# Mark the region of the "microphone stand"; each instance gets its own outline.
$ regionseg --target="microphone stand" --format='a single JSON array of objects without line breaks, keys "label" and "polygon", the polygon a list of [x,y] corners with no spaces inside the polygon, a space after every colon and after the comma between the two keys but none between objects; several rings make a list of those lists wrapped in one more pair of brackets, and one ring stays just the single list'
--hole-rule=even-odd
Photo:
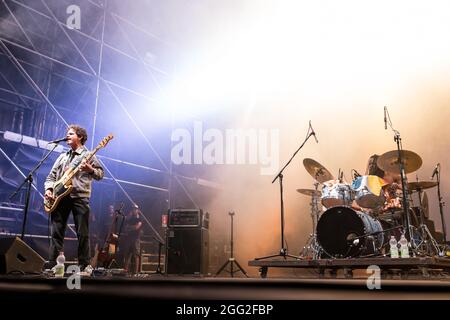
[{"label": "microphone stand", "polygon": [[155,273],[156,274],[161,274],[163,273],[161,267],[161,258],[162,246],[165,244],[156,237],[154,235],[153,238],[158,244],[158,262],[157,267]]},{"label": "microphone stand", "polygon": [[56,148],[59,145],[55,142],[53,147],[38,163],[28,174],[20,186],[11,194],[9,198],[10,200],[15,197],[25,184],[27,184],[25,203],[24,214],[21,235],[21,240],[25,239],[24,238],[26,224],[29,206],[30,196],[31,192],[31,188],[33,181],[33,176],[35,172],[39,169],[44,162],[49,156]]},{"label": "microphone stand", "polygon": [[438,189],[437,187],[438,194],[439,206],[441,219],[443,234],[444,240],[444,244],[447,245],[446,222],[445,224],[445,222],[443,208],[445,204],[441,195],[440,184],[441,180],[440,179],[440,167],[438,171],[437,170],[437,175]]},{"label": "microphone stand", "polygon": [[394,129],[395,136],[394,134],[394,140],[397,145],[399,165],[401,177],[402,185],[402,196],[404,216],[403,218],[404,220],[406,232],[406,237],[409,238],[414,248],[415,246],[414,240],[411,236],[409,210],[409,204],[407,200],[407,193],[406,186],[407,182],[402,155],[402,149],[400,133]]},{"label": "microphone stand", "polygon": [[294,153],[289,160],[279,172],[272,181],[272,185],[278,178],[280,186],[280,202],[281,208],[280,212],[281,222],[281,247],[279,253],[271,255],[258,258],[255,258],[255,260],[260,260],[267,259],[280,256],[284,258],[289,257],[297,259],[300,259],[300,257],[288,254],[288,250],[285,246],[284,233],[284,211],[283,188],[283,174],[282,174],[285,169],[291,162],[296,155],[302,148],[309,139],[310,137],[314,135],[314,131],[310,132],[310,127],[308,130],[307,136],[303,142],[300,146]]}]

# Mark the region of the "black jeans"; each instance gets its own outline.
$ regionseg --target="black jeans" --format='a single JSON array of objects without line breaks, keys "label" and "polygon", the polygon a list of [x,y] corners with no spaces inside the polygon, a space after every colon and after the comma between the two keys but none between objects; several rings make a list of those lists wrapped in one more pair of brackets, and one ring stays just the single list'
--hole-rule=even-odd
[{"label": "black jeans", "polygon": [[55,211],[51,213],[51,235],[50,254],[49,259],[51,263],[56,261],[59,252],[63,250],[64,238],[70,212],[72,212],[74,218],[75,228],[78,240],[78,262],[82,267],[90,264],[89,230],[89,217],[90,211],[89,202],[89,198],[73,198],[67,196],[62,199]]}]

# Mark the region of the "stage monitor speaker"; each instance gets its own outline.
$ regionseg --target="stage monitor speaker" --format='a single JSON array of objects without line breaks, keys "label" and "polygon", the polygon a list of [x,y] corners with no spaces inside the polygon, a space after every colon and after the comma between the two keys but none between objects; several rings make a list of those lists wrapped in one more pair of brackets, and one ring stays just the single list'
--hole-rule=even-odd
[{"label": "stage monitor speaker", "polygon": [[41,273],[45,260],[36,252],[18,237],[15,238],[9,237],[7,238],[0,238],[0,274],[6,274],[18,272],[19,273]]},{"label": "stage monitor speaker", "polygon": [[186,274],[197,275],[206,275],[208,271],[209,247],[209,233],[207,228],[195,227],[190,228],[184,227],[180,227],[178,228],[167,228],[167,235],[166,258],[166,273],[171,274],[188,275]]}]

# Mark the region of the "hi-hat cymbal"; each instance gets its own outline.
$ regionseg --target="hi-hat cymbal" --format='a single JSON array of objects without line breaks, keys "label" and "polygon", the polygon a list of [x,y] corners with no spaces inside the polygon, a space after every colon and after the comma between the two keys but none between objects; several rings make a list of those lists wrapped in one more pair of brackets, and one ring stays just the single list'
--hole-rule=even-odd
[{"label": "hi-hat cymbal", "polygon": [[303,163],[305,168],[312,177],[320,183],[323,183],[330,180],[335,180],[335,179],[331,173],[324,167],[320,164],[314,160],[309,158],[304,158]]},{"label": "hi-hat cymbal", "polygon": [[297,193],[298,192],[304,195],[311,196],[316,196],[320,197],[321,195],[322,194],[320,190],[308,189],[297,189]]},{"label": "hi-hat cymbal", "polygon": [[[394,150],[385,153],[378,158],[377,163],[378,167],[387,172],[400,174],[400,166],[399,155],[398,150]],[[411,173],[416,171],[420,168],[422,164],[422,160],[420,156],[413,152],[406,150],[401,151],[401,156],[404,168],[406,174]]]},{"label": "hi-hat cymbal", "polygon": [[417,191],[432,188],[436,186],[437,186],[438,183],[433,181],[420,181],[418,182],[412,182],[408,183],[408,190],[411,191]]}]

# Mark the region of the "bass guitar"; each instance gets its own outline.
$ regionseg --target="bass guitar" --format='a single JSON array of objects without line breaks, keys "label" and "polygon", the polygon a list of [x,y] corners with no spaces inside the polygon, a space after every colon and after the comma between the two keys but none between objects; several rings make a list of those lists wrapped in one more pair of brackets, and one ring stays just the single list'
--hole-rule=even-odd
[{"label": "bass guitar", "polygon": [[[80,171],[82,162],[80,160],[76,166],[68,169],[59,180],[54,183],[53,189],[53,193],[52,197],[44,198],[44,210],[49,214],[55,210],[61,200],[71,192],[73,188],[72,182],[72,178]],[[110,133],[107,137],[105,137],[93,151],[87,153],[83,160],[90,161],[97,152],[102,148],[104,148],[113,137]]]}]

